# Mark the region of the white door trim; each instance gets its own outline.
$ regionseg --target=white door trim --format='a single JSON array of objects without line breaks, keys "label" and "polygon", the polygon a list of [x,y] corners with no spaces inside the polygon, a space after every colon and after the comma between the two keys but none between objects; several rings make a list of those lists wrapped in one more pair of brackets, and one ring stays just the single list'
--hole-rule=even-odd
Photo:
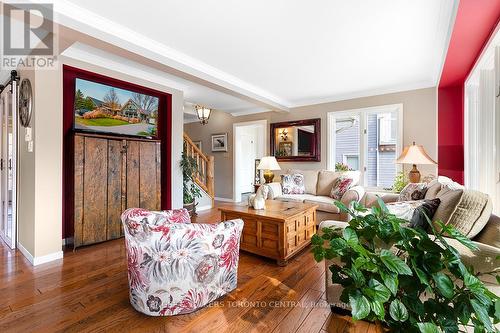
[{"label": "white door trim", "polygon": [[263,146],[264,156],[267,156],[268,152],[268,147],[267,143],[268,141],[268,137],[267,120],[258,120],[254,121],[249,121],[245,122],[233,123],[233,202],[241,202],[241,196],[237,192],[238,186],[236,179],[236,156],[237,158],[236,143],[237,140],[236,135],[236,129],[239,127],[243,127],[253,125],[258,125],[263,126],[264,130],[264,135]]}]

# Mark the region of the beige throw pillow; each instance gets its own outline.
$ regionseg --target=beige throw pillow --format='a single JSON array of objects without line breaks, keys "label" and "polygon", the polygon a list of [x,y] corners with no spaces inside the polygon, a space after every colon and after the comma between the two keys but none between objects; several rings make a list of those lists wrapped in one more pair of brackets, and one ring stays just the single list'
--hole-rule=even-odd
[{"label": "beige throw pillow", "polygon": [[475,237],[484,227],[490,218],[492,211],[492,203],[488,195],[479,191],[465,190],[462,195],[461,199],[447,224],[454,226],[459,231],[469,238]]},{"label": "beige throw pillow", "polygon": [[441,201],[439,206],[434,215],[433,221],[441,221],[445,224],[448,223],[463,194],[463,189],[454,189],[446,185],[443,185],[440,191],[437,193],[436,198],[439,198]]}]

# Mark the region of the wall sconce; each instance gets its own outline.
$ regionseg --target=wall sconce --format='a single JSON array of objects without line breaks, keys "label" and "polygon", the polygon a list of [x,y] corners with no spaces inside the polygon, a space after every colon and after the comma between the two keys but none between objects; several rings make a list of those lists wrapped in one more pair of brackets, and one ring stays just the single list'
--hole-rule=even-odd
[{"label": "wall sconce", "polygon": [[287,137],[288,133],[287,129],[280,129],[279,132],[280,138],[281,136],[282,141],[287,141]]}]

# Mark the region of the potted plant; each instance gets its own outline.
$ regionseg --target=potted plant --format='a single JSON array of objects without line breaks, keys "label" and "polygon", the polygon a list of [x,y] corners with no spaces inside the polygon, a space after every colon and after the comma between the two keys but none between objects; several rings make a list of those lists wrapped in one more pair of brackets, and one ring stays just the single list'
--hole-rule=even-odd
[{"label": "potted plant", "polygon": [[[427,218],[431,236],[421,227],[411,228],[406,226],[406,222],[389,213],[384,203],[379,199],[379,207],[373,207],[370,212],[356,202],[349,208],[339,202],[335,203],[342,211],[351,215],[352,219],[344,230],[324,228],[322,235],[314,235],[312,239],[312,250],[315,260],[334,259],[329,268],[332,273],[332,282],[339,284],[344,288],[340,300],[350,306],[353,319],[375,321],[378,327],[383,326],[393,332],[421,332],[425,333],[442,332],[448,333],[464,332],[466,326],[474,326],[474,332],[497,332],[493,324],[499,322],[500,312],[500,298],[486,288],[472,268],[462,263],[459,252],[446,241],[445,236],[456,240],[471,250],[477,250],[476,245],[451,226],[438,222],[439,232]],[[500,271],[484,273],[496,276],[498,282]]]},{"label": "potted plant", "polygon": [[195,183],[194,176],[198,169],[197,161],[192,157],[187,155],[185,151],[183,151],[181,160],[180,165],[182,169],[183,175],[183,205],[189,212],[190,216],[196,214],[196,206],[195,199],[201,197],[201,192],[199,188]]},{"label": "potted plant", "polygon": [[394,182],[392,187],[392,191],[393,191],[396,193],[400,193],[403,189],[409,182],[408,176],[402,171],[401,171],[397,173],[394,179]]}]

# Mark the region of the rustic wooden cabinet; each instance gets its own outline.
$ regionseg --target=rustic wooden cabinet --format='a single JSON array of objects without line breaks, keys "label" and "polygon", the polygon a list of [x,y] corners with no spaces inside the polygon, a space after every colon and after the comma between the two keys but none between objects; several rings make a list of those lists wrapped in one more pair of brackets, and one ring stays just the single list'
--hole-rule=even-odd
[{"label": "rustic wooden cabinet", "polygon": [[160,141],[124,139],[88,134],[75,134],[74,155],[74,247],[96,243],[121,237],[123,233],[120,218],[122,212],[127,208],[138,207],[153,210],[159,210],[161,205]]}]

